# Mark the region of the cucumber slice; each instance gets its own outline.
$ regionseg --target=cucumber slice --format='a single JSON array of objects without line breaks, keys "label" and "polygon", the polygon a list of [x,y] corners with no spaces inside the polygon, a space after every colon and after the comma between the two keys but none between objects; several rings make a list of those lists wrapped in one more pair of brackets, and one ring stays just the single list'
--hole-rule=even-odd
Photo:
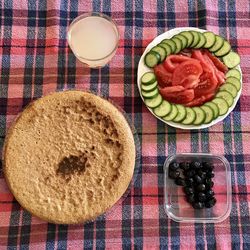
[{"label": "cucumber slice", "polygon": [[141,89],[146,92],[148,92],[152,91],[157,88],[158,83],[156,80],[154,83],[146,85],[142,84],[141,85]]},{"label": "cucumber slice", "polygon": [[229,107],[226,101],[222,98],[216,97],[218,98],[215,98],[211,101],[214,103],[218,106],[219,110],[219,114],[220,116],[226,114],[229,108]]},{"label": "cucumber slice", "polygon": [[193,123],[195,125],[199,125],[203,123],[206,117],[205,116],[205,112],[199,107],[195,107],[191,108],[193,109],[196,115],[196,117]]},{"label": "cucumber slice", "polygon": [[172,108],[172,106],[168,101],[164,100],[163,101],[160,106],[157,107],[153,110],[156,116],[163,117],[167,115],[171,112]]},{"label": "cucumber slice", "polygon": [[204,35],[202,34],[204,33],[199,33],[200,40],[198,44],[195,46],[193,47],[196,48],[202,48],[206,42],[206,39]]},{"label": "cucumber slice", "polygon": [[235,77],[231,77],[233,76],[226,78],[226,83],[230,83],[234,85],[236,87],[237,91],[239,91],[241,87],[241,83],[239,79]]},{"label": "cucumber slice", "polygon": [[205,36],[206,40],[206,42],[203,47],[205,48],[209,48],[213,46],[215,43],[216,38],[215,40],[215,34],[211,32],[204,32],[203,35]]},{"label": "cucumber slice", "polygon": [[176,45],[176,51],[175,49],[174,54],[178,54],[182,49],[182,41],[177,37],[172,37],[171,39]]},{"label": "cucumber slice", "polygon": [[170,55],[172,52],[172,50],[169,44],[165,43],[161,43],[156,46],[159,46],[164,48],[166,52],[166,56]]},{"label": "cucumber slice", "polygon": [[193,41],[191,45],[188,47],[194,47],[199,43],[200,39],[199,32],[193,31],[189,31],[192,33],[193,37]]},{"label": "cucumber slice", "polygon": [[163,43],[167,44],[171,47],[171,51],[173,51],[170,53],[174,53],[176,50],[176,46],[175,42],[170,39],[165,39],[160,42]]},{"label": "cucumber slice", "polygon": [[210,48],[209,49],[210,52],[215,52],[222,48],[222,47],[224,43],[224,39],[218,35],[215,35],[215,41],[214,45]]},{"label": "cucumber slice", "polygon": [[180,122],[185,119],[186,115],[186,109],[183,105],[177,104],[176,105],[178,112],[177,116],[172,120],[175,122]]},{"label": "cucumber slice", "polygon": [[208,106],[202,105],[204,106],[199,107],[205,112],[205,121],[204,119],[203,123],[207,124],[211,122],[214,118],[214,114],[213,109],[212,109]]},{"label": "cucumber slice", "polygon": [[217,105],[215,103],[211,102],[208,102],[206,103],[202,106],[207,106],[211,108],[213,111],[214,115],[214,119],[216,119],[219,115],[219,109]]},{"label": "cucumber slice", "polygon": [[191,32],[187,31],[184,31],[179,34],[182,35],[186,37],[188,41],[187,45],[185,46],[188,47],[192,44],[194,37],[193,39],[193,34]]},{"label": "cucumber slice", "polygon": [[160,55],[156,52],[155,51],[151,51],[147,53],[144,59],[144,61],[147,67],[148,66],[150,68],[152,68],[157,65],[160,61],[161,59]]},{"label": "cucumber slice", "polygon": [[226,76],[227,78],[232,77],[239,78],[237,79],[241,80],[241,74],[239,70],[237,69],[233,69],[229,70],[226,74]]},{"label": "cucumber slice", "polygon": [[181,40],[182,44],[182,49],[186,48],[187,46],[188,41],[186,37],[180,34],[177,35],[173,37],[175,37],[179,38]]},{"label": "cucumber slice", "polygon": [[233,97],[228,91],[222,90],[223,91],[219,91],[216,95],[215,97],[219,97],[224,99],[227,103],[229,107],[232,106],[233,102],[234,102],[234,98]]},{"label": "cucumber slice", "polygon": [[231,46],[228,41],[224,40],[223,46],[216,52],[215,51],[215,56],[219,57],[227,55],[230,51],[231,50]]},{"label": "cucumber slice", "polygon": [[156,77],[154,73],[152,72],[146,72],[146,74],[145,72],[141,78],[142,85],[143,84],[145,84],[146,85],[154,83],[156,81]]},{"label": "cucumber slice", "polygon": [[181,123],[185,125],[188,125],[193,123],[196,118],[196,114],[192,108],[188,107],[186,107],[186,117]]},{"label": "cucumber slice", "polygon": [[237,66],[240,62],[240,56],[235,52],[232,51],[230,52],[225,56],[222,59],[225,65],[229,68],[233,68]]},{"label": "cucumber slice", "polygon": [[166,57],[166,52],[165,48],[164,48],[160,46],[156,46],[152,48],[151,51],[157,52],[160,56],[160,62],[164,61]]},{"label": "cucumber slice", "polygon": [[178,110],[175,104],[172,104],[172,108],[171,112],[167,115],[163,117],[163,120],[167,121],[171,121],[177,116],[178,112]]},{"label": "cucumber slice", "polygon": [[160,106],[163,100],[161,95],[159,93],[158,95],[151,99],[145,99],[144,102],[146,105],[147,106],[150,108],[152,108],[152,109],[157,107]]},{"label": "cucumber slice", "polygon": [[146,92],[142,90],[141,92],[143,97],[146,98],[152,99],[153,98],[158,95],[159,91],[158,92],[158,88],[155,89],[149,92]]},{"label": "cucumber slice", "polygon": [[233,97],[234,98],[235,98],[237,94],[237,90],[235,86],[233,84],[229,83],[226,83],[222,85],[219,90],[222,91],[220,90],[225,90],[230,93]]}]

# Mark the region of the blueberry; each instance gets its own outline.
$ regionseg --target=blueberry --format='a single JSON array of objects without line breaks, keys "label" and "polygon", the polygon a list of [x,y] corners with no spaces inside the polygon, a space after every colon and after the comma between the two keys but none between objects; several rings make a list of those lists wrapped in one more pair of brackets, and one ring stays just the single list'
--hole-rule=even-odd
[{"label": "blueberry", "polygon": [[178,170],[172,171],[174,170],[170,170],[169,172],[169,176],[171,179],[175,179],[180,176],[180,171]]},{"label": "blueberry", "polygon": [[216,202],[216,200],[214,197],[212,198],[205,203],[205,207],[208,208],[210,208],[214,206]]},{"label": "blueberry", "polygon": [[198,200],[202,202],[204,202],[206,199],[206,194],[202,192],[198,193]]},{"label": "blueberry", "polygon": [[202,166],[205,168],[212,166],[211,165],[211,163],[209,162],[204,162],[206,161],[202,162]]},{"label": "blueberry", "polygon": [[175,180],[176,185],[183,186],[185,185],[185,180],[183,178],[179,177],[178,176]]},{"label": "blueberry", "polygon": [[186,197],[186,198],[188,202],[192,204],[194,201],[195,203],[195,195],[193,194],[191,194]]},{"label": "blueberry", "polygon": [[215,193],[214,192],[211,188],[210,190],[206,191],[206,195],[207,199],[208,199],[214,196]]},{"label": "blueberry", "polygon": [[185,171],[189,169],[190,167],[190,163],[186,162],[182,162],[181,164],[180,162],[180,168],[184,170]]},{"label": "blueberry", "polygon": [[206,188],[205,184],[199,184],[196,188],[196,190],[201,192],[205,190]]},{"label": "blueberry", "polygon": [[186,185],[188,186],[192,186],[194,183],[194,179],[190,177],[191,178],[187,178],[186,181]]},{"label": "blueberry", "polygon": [[185,186],[184,191],[187,195],[194,194],[194,189],[191,187],[186,187]]},{"label": "blueberry", "polygon": [[173,163],[170,163],[169,168],[172,170],[177,170],[179,167],[179,163],[175,162],[171,162]]},{"label": "blueberry", "polygon": [[212,171],[214,168],[215,167],[211,164],[213,163],[203,162],[202,164],[203,168],[207,171]]},{"label": "blueberry", "polygon": [[202,166],[200,162],[194,161],[196,162],[192,162],[191,165],[191,167],[197,170],[201,168]]},{"label": "blueberry", "polygon": [[204,182],[206,184],[208,184],[212,182],[212,179],[210,178],[206,178]]},{"label": "blueberry", "polygon": [[215,172],[207,172],[206,176],[209,178],[213,178],[215,176],[214,173]]},{"label": "blueberry", "polygon": [[203,179],[207,178],[206,177],[206,172],[202,171],[204,170],[199,169],[197,172],[198,175]]},{"label": "blueberry", "polygon": [[199,169],[195,172],[199,175],[203,174],[204,171],[201,169]]},{"label": "blueberry", "polygon": [[206,188],[209,189],[213,187],[214,186],[214,182],[209,178],[210,179],[206,179],[205,182]]},{"label": "blueberry", "polygon": [[186,170],[185,174],[187,177],[191,177],[195,175],[195,170],[192,169],[187,171]]},{"label": "blueberry", "polygon": [[204,208],[204,203],[202,202],[195,202],[191,205],[193,205],[193,208],[197,209],[201,209]]},{"label": "blueberry", "polygon": [[195,182],[195,183],[199,184],[202,183],[203,180],[202,179],[199,175],[195,175],[193,178]]},{"label": "blueberry", "polygon": [[203,170],[207,173],[210,173],[214,170],[209,169],[205,169]]},{"label": "blueberry", "polygon": [[203,179],[207,178],[206,177],[206,173],[204,172],[199,176]]}]

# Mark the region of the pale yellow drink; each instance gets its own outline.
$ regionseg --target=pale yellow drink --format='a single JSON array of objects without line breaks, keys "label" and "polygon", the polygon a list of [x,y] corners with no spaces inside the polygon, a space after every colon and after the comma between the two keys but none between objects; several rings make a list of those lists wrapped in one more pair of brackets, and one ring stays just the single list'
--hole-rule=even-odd
[{"label": "pale yellow drink", "polygon": [[119,35],[118,30],[116,26],[109,17],[102,14],[93,13],[91,14],[85,14],[76,18],[71,24],[69,28],[68,35],[68,42],[73,52],[78,59],[82,62],[86,64],[90,67],[101,67],[108,63],[114,55],[118,46],[119,39]]}]

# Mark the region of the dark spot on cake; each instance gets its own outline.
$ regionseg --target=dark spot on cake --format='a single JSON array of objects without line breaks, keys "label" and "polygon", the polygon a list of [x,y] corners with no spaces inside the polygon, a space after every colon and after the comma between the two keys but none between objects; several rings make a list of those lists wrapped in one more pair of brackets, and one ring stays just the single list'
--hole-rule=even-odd
[{"label": "dark spot on cake", "polygon": [[114,141],[112,139],[108,138],[106,138],[105,141],[107,144],[113,145]]},{"label": "dark spot on cake", "polygon": [[117,159],[120,163],[121,162],[123,157],[122,153],[120,153],[117,155]]},{"label": "dark spot on cake", "polygon": [[112,176],[112,181],[111,179],[112,182],[118,179],[119,175],[118,177],[118,174],[116,174]]},{"label": "dark spot on cake", "polygon": [[102,121],[103,122],[103,126],[106,128],[109,128],[111,121],[109,117],[104,117]]},{"label": "dark spot on cake", "polygon": [[96,159],[96,156],[94,152],[91,152],[90,154],[93,159]]},{"label": "dark spot on cake", "polygon": [[95,114],[95,119],[98,123],[99,122],[102,120],[102,114],[100,112],[96,111]]},{"label": "dark spot on cake", "polygon": [[94,194],[95,193],[91,190],[88,190],[87,193],[88,198],[91,199],[93,198]]},{"label": "dark spot on cake", "polygon": [[67,183],[71,180],[71,176],[67,176],[65,179],[65,180]]},{"label": "dark spot on cake", "polygon": [[66,114],[70,114],[70,107],[68,106],[64,106],[63,109],[63,113]]},{"label": "dark spot on cake", "polygon": [[103,180],[102,178],[98,178],[97,181],[98,184],[101,184]]},{"label": "dark spot on cake", "polygon": [[56,172],[57,175],[60,175],[64,178],[66,182],[70,181],[71,177],[71,175],[75,174],[80,175],[84,173],[87,167],[90,167],[87,156],[85,153],[81,153],[83,154],[77,156],[73,155],[71,155],[68,157],[64,157],[58,165]]},{"label": "dark spot on cake", "polygon": [[90,163],[88,161],[85,166],[87,168],[91,167]]},{"label": "dark spot on cake", "polygon": [[92,116],[93,110],[94,112],[93,108],[89,108],[87,110],[86,108],[86,112],[90,115],[88,116]]},{"label": "dark spot on cake", "polygon": [[46,184],[48,184],[50,180],[50,178],[49,177],[45,177],[44,181],[45,181]]},{"label": "dark spot on cake", "polygon": [[118,135],[117,130],[114,129],[112,132],[112,134],[111,134],[114,138],[118,138]]}]

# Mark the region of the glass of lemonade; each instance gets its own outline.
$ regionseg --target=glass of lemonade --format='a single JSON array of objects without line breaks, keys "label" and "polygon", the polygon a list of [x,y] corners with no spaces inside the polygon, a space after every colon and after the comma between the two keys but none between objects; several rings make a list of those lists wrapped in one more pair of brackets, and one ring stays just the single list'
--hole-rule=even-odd
[{"label": "glass of lemonade", "polygon": [[118,47],[119,39],[119,34],[118,29],[116,25],[111,18],[106,15],[99,13],[92,12],[94,13],[86,13],[75,18],[69,27],[67,37],[69,45],[76,57],[82,62],[92,68],[101,67],[107,64],[115,54]]}]

